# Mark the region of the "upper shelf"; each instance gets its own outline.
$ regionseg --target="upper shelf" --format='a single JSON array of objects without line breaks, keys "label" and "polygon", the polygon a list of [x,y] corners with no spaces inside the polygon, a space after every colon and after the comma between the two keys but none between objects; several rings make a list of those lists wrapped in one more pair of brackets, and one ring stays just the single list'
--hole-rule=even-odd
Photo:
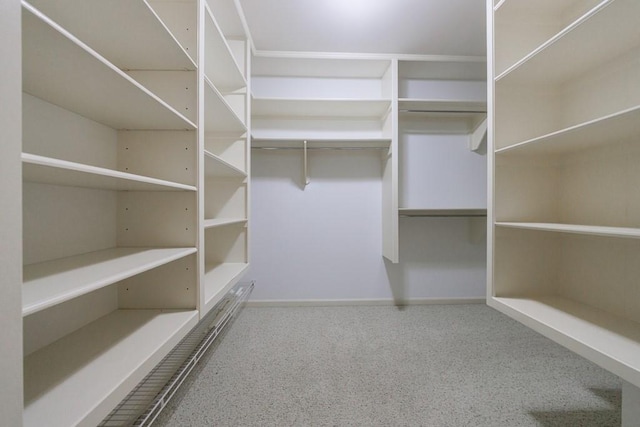
[{"label": "upper shelf", "polygon": [[640,29],[637,18],[640,14],[640,2],[633,0],[612,0],[601,4],[588,12],[498,76],[495,80],[500,83],[517,82],[524,84],[556,84],[567,81],[614,58],[640,44]]},{"label": "upper shelf", "polygon": [[228,177],[247,178],[247,173],[229,163],[217,156],[206,150],[204,151],[205,157],[205,176]]},{"label": "upper shelf", "polygon": [[153,94],[57,24],[29,5],[24,3],[23,12],[23,91],[71,111],[116,129],[195,129],[195,124]]},{"label": "upper shelf", "polygon": [[22,153],[23,171],[23,177],[24,181],[58,185],[99,189],[129,191],[195,191],[196,187],[187,185],[138,175],[72,162],[25,153]]},{"label": "upper shelf", "polygon": [[594,146],[609,144],[615,141],[624,141],[631,137],[640,135],[640,105],[614,114],[583,123],[507,147],[496,150],[496,153],[505,156],[510,155],[561,154]]},{"label": "upper shelf", "polygon": [[487,65],[485,57],[484,58],[468,59],[456,61],[436,61],[432,60],[428,61],[420,60],[402,60],[398,61],[398,68],[399,80],[410,79],[443,80],[486,81],[487,73]]},{"label": "upper shelf", "polygon": [[196,252],[196,248],[114,248],[41,263],[24,266],[24,282],[22,290],[23,300],[22,314],[26,316],[101,288],[186,256]]},{"label": "upper shelf", "polygon": [[367,138],[359,137],[325,138],[317,137],[305,138],[283,137],[252,137],[252,148],[271,149],[303,149],[303,141],[307,141],[307,145],[308,149],[336,149],[334,148],[349,149],[378,148],[388,148],[391,142],[391,138]]},{"label": "upper shelf", "polygon": [[296,99],[274,98],[253,98],[252,107],[252,116],[259,117],[323,117],[356,118],[370,118],[383,119],[388,113],[391,106],[390,100],[367,100],[345,99]]},{"label": "upper shelf", "polygon": [[218,89],[223,92],[232,91],[246,87],[247,83],[242,70],[237,63],[224,35],[212,13],[208,6],[205,6],[205,29],[204,50],[205,74]]},{"label": "upper shelf", "polygon": [[121,69],[148,70],[194,70],[196,66],[165,25],[146,1],[120,0],[101,1],[97,0],[68,0],[62,1],[40,0],[29,0],[31,4]]},{"label": "upper shelf", "polygon": [[353,59],[319,58],[275,57],[257,55],[253,58],[251,71],[253,76],[306,77],[353,78],[361,78],[378,79],[383,77],[390,67],[391,62],[388,60],[363,60]]}]

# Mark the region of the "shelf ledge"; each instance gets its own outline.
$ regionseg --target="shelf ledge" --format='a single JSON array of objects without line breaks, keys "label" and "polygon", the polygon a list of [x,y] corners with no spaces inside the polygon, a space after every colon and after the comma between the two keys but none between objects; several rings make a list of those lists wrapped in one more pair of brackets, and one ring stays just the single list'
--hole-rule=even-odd
[{"label": "shelf ledge", "polygon": [[24,266],[22,296],[23,303],[22,311],[24,317],[136,275],[195,253],[197,248],[114,248],[105,250]]},{"label": "shelf ledge", "polygon": [[595,226],[570,224],[550,223],[510,222],[496,222],[495,225],[499,227],[514,228],[533,230],[556,232],[565,233],[611,237],[628,238],[640,238],[640,228],[613,227],[607,226]]},{"label": "shelf ledge", "polygon": [[23,174],[23,179],[28,182],[35,182],[56,185],[82,187],[107,190],[126,191],[197,191],[194,186],[187,185],[129,173],[72,162],[22,152]]},{"label": "shelf ledge", "polygon": [[414,208],[399,208],[397,213],[401,216],[412,217],[487,217],[487,209],[479,209],[473,208],[469,209],[461,208],[448,209]]}]

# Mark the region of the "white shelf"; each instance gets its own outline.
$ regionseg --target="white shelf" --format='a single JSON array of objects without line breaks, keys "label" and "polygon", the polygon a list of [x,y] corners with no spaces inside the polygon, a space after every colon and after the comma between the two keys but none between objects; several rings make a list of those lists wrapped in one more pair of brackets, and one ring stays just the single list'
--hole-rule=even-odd
[{"label": "white shelf", "polygon": [[247,83],[242,71],[238,65],[227,42],[208,5],[205,5],[205,74],[217,88],[223,91],[231,91],[246,87]]},{"label": "white shelf", "polygon": [[459,112],[482,113],[486,114],[487,109],[487,105],[486,101],[457,100],[423,99],[401,98],[399,100],[399,111],[408,110],[422,112]]},{"label": "white shelf", "polygon": [[197,252],[195,248],[114,248],[51,261],[24,266],[22,295],[23,301],[22,314],[26,316],[109,285]]},{"label": "white shelf", "polygon": [[71,186],[122,191],[197,191],[194,186],[186,185],[158,179],[77,163],[30,154],[22,152],[23,172],[23,180],[30,182],[35,182],[56,185]]},{"label": "white shelf", "polygon": [[576,302],[560,297],[512,298],[495,297],[489,300],[490,305],[510,315],[533,329],[619,376],[629,382],[640,387],[640,324]]},{"label": "white shelf", "polygon": [[227,37],[242,38],[246,38],[244,26],[240,16],[240,13],[237,7],[238,3],[232,0],[207,0],[210,9],[214,10],[217,21],[223,34]]},{"label": "white shelf", "polygon": [[204,227],[205,229],[225,226],[230,225],[240,224],[247,223],[247,219],[243,218],[237,219],[239,218],[220,218],[218,219],[209,219],[204,221]]},{"label": "white shelf", "polygon": [[220,264],[207,265],[205,269],[204,288],[205,286],[205,303],[206,307],[204,311],[206,313],[219,301],[234,284],[238,282],[242,275],[248,269],[248,264],[244,263],[224,263]]},{"label": "white shelf", "polygon": [[198,311],[136,310],[118,310],[24,358],[25,400],[24,426],[46,426],[97,425],[128,393],[179,341],[197,323]]},{"label": "white shelf", "polygon": [[461,61],[441,60],[398,60],[398,68],[399,80],[411,79],[424,80],[445,80],[476,81],[486,81],[487,64],[485,58],[476,57],[475,59],[471,59],[467,58]]},{"label": "white shelf", "polygon": [[257,117],[279,117],[298,118],[302,117],[307,118],[311,117],[318,118],[375,118],[380,120],[386,116],[390,110],[390,100],[350,99],[297,99],[275,98],[253,98],[252,105],[252,116]]},{"label": "white shelf", "polygon": [[529,85],[534,84],[552,85],[567,81],[582,74],[587,70],[592,69],[629,50],[640,45],[640,34],[637,23],[637,16],[640,16],[640,2],[623,0],[603,2],[594,8],[495,78],[497,82],[521,82]]},{"label": "white shelf", "polygon": [[442,209],[422,208],[399,208],[398,212],[400,216],[405,216],[412,217],[410,216],[429,217],[487,217],[487,209],[465,208]]},{"label": "white shelf", "polygon": [[640,238],[640,229],[635,228],[600,226],[579,225],[571,224],[545,223],[513,222],[496,222],[496,226],[501,227],[525,229],[566,233],[603,236],[611,237],[630,238]]},{"label": "white shelf", "polygon": [[329,138],[308,138],[304,139],[296,138],[279,138],[275,137],[271,138],[255,137],[252,140],[252,148],[276,148],[299,149],[303,149],[303,141],[307,141],[307,148],[312,149],[339,148],[388,148],[391,142],[391,138],[361,138],[355,137],[337,138],[333,139]]},{"label": "white shelf", "polygon": [[247,173],[225,161],[221,158],[205,150],[205,176],[228,177],[240,177],[245,178],[247,177]]},{"label": "white shelf", "polygon": [[195,129],[195,124],[182,115],[61,27],[28,5],[24,5],[22,22],[23,30],[23,90],[32,95],[96,121],[116,129]]},{"label": "white shelf", "polygon": [[602,117],[545,135],[496,150],[496,154],[506,155],[562,154],[595,146],[609,144],[616,141],[626,140],[631,137],[640,135],[640,105],[617,113]]},{"label": "white shelf", "polygon": [[252,61],[252,76],[298,77],[355,78],[379,79],[383,77],[392,63],[388,60],[370,60],[327,58],[318,58],[279,56],[266,56],[256,55]]},{"label": "white shelf", "polygon": [[401,131],[409,133],[414,132],[440,134],[469,134],[475,131],[482,123],[487,118],[487,114],[483,112],[451,111],[406,111],[399,114],[399,123]]},{"label": "white shelf", "polygon": [[242,133],[246,132],[247,128],[240,117],[235,113],[225,98],[217,89],[209,79],[205,77],[205,103],[204,126],[205,132],[209,133],[213,132],[236,133]]},{"label": "white shelf", "polygon": [[196,66],[165,25],[158,17],[146,1],[116,0],[103,1],[75,0],[68,0],[61,2],[53,2],[49,0],[31,0],[30,3],[114,64],[121,69],[146,70],[195,70]]}]

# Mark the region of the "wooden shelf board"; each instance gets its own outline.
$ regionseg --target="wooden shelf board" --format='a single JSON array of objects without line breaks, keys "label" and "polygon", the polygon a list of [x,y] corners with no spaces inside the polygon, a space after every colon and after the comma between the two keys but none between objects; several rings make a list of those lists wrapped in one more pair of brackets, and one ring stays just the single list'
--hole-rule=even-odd
[{"label": "wooden shelf board", "polygon": [[279,56],[270,56],[266,54],[258,54],[252,59],[251,70],[253,76],[292,77],[315,77],[338,78],[358,78],[371,79],[382,78],[390,67],[391,61],[387,60],[354,59],[340,58],[321,58],[299,57],[283,55]]},{"label": "wooden shelf board", "polygon": [[48,0],[31,0],[30,3],[77,37],[82,40],[120,69],[147,70],[195,70],[196,66],[165,25],[145,1],[117,0],[103,1],[69,0],[62,2],[52,2]]},{"label": "wooden shelf board", "polygon": [[240,177],[245,178],[247,177],[247,173],[236,167],[219,157],[206,150],[204,151],[205,157],[205,176],[228,177]]},{"label": "wooden shelf board", "polygon": [[205,292],[205,309],[203,315],[219,302],[221,298],[225,295],[227,291],[237,283],[248,268],[248,263],[223,263],[219,264],[210,264],[206,265],[204,282]]},{"label": "wooden shelf board", "polygon": [[597,226],[551,223],[510,222],[496,222],[496,226],[501,227],[525,229],[533,230],[546,231],[565,233],[602,236],[610,237],[631,238],[640,238],[640,228],[613,227],[607,226]]},{"label": "wooden shelf board", "polygon": [[266,138],[254,137],[252,140],[252,148],[295,148],[302,149],[303,141],[306,140],[310,149],[327,148],[388,148],[391,142],[391,138],[338,138],[334,139],[312,138],[303,139],[286,137],[284,138]]},{"label": "wooden shelf board", "polygon": [[481,113],[486,114],[487,109],[487,105],[486,101],[458,100],[434,99],[425,99],[399,98],[399,107],[400,111],[405,110],[410,110],[422,112],[460,112]]},{"label": "wooden shelf board", "polygon": [[246,132],[247,128],[246,126],[233,110],[224,97],[207,77],[205,77],[205,101],[204,128],[206,133],[216,132],[233,133]]},{"label": "wooden shelf board", "polygon": [[26,316],[120,281],[197,252],[195,248],[114,248],[50,261],[24,266],[22,294],[22,314]]},{"label": "wooden shelf board", "polygon": [[118,310],[99,319],[28,356],[24,360],[25,395],[24,426],[44,426],[97,425],[179,341],[198,321],[198,312],[194,310],[184,311],[156,310]]},{"label": "wooden shelf board", "polygon": [[628,1],[604,1],[595,7],[495,78],[498,84],[514,82],[532,84],[553,85],[568,81],[626,52],[640,44],[640,35],[636,17],[640,15],[640,2]]},{"label": "wooden shelf board", "polygon": [[487,210],[482,208],[463,208],[443,209],[421,208],[399,208],[398,211],[399,215],[404,216],[438,217],[487,217]]},{"label": "wooden shelf board", "polygon": [[223,91],[235,90],[248,86],[242,71],[239,67],[221,30],[208,5],[205,5],[205,70],[205,74],[217,88]]},{"label": "wooden shelf board", "polygon": [[640,324],[565,298],[549,296],[550,297],[518,298],[494,297],[489,299],[489,305],[520,321],[531,328],[617,375],[640,388]]},{"label": "wooden shelf board", "polygon": [[195,129],[195,124],[189,120],[65,30],[31,7],[23,6],[23,90],[29,94],[116,129]]},{"label": "wooden shelf board", "polygon": [[236,2],[232,1],[216,0],[207,0],[207,3],[211,9],[215,11],[216,18],[221,30],[226,37],[242,38],[246,38],[245,30]]},{"label": "wooden shelf board", "polygon": [[487,69],[486,58],[482,57],[478,57],[472,58],[468,57],[464,60],[449,60],[445,59],[425,60],[398,60],[398,72],[400,81],[408,79],[417,80],[445,80],[476,81],[486,81],[487,75]]},{"label": "wooden shelf board", "polygon": [[345,119],[350,118],[375,118],[380,120],[389,112],[391,105],[390,100],[376,99],[298,99],[276,98],[253,98],[252,105],[252,116],[257,117],[328,117]]},{"label": "wooden shelf board", "polygon": [[247,218],[219,218],[217,219],[206,219],[203,226],[205,229],[238,224],[247,224]]},{"label": "wooden shelf board", "polygon": [[640,136],[640,106],[633,107],[620,112],[589,121],[503,148],[496,150],[496,154],[505,156],[561,154],[583,150],[590,147],[609,144],[613,142],[626,140],[632,137]]},{"label": "wooden shelf board", "polygon": [[56,185],[71,186],[122,191],[195,191],[196,187],[192,186],[108,169],[30,154],[22,152],[23,174],[23,179],[28,182],[35,182]]}]

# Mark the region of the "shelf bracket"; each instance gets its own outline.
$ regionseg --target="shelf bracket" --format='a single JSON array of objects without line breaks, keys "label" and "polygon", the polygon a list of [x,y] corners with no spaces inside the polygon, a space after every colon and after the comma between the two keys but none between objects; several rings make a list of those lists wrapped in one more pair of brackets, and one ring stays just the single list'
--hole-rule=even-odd
[{"label": "shelf bracket", "polygon": [[303,141],[303,165],[304,183],[303,190],[308,184],[309,186],[310,181],[308,171],[308,146],[307,140]]},{"label": "shelf bracket", "polygon": [[486,143],[487,135],[487,118],[485,118],[477,127],[470,136],[469,141],[469,150],[476,152],[479,150],[483,143]]}]

